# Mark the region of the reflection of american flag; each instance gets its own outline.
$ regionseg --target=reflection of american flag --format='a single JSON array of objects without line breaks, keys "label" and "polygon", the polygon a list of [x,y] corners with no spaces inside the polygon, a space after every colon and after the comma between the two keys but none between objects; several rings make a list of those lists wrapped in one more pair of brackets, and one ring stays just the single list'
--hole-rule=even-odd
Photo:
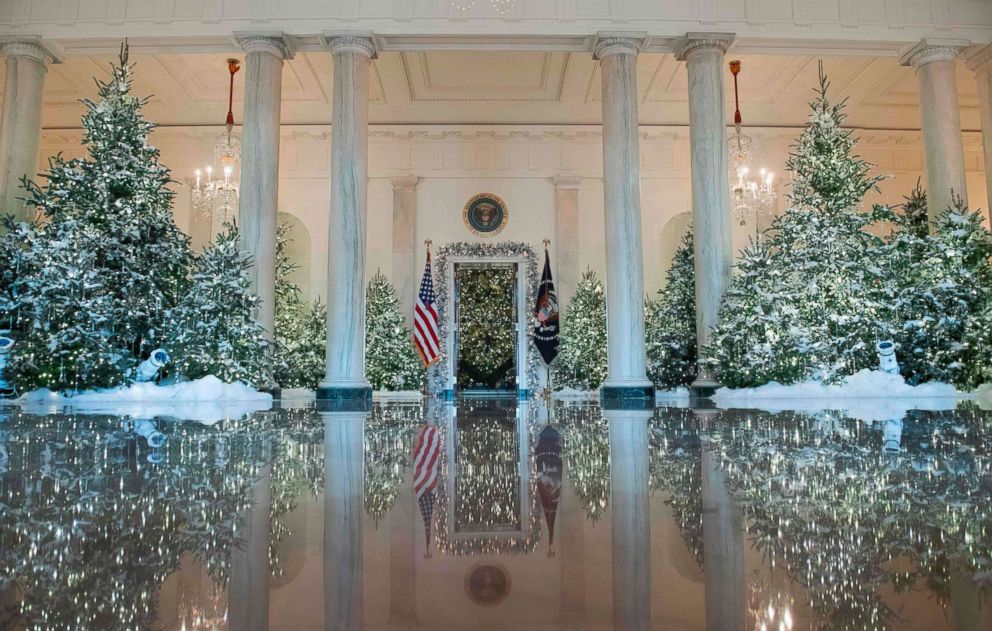
[{"label": "reflection of american flag", "polygon": [[436,426],[425,426],[418,436],[414,450],[414,488],[424,523],[427,549],[429,556],[431,533],[431,526],[439,466],[440,442],[440,435]]},{"label": "reflection of american flag", "polygon": [[414,319],[414,340],[424,362],[425,366],[429,366],[439,359],[440,352],[438,316],[434,306],[435,296],[431,274],[431,256],[428,250],[426,265],[415,308]]}]

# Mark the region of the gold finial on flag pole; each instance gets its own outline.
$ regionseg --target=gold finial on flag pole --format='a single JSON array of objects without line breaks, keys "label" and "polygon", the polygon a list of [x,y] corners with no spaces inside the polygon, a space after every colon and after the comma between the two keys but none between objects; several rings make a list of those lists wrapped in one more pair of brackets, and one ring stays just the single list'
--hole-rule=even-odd
[{"label": "gold finial on flag pole", "polygon": [[543,241],[544,246],[547,251],[547,249],[551,242],[551,240],[547,238],[546,237]]},{"label": "gold finial on flag pole", "polygon": [[428,249],[429,249],[432,244],[432,240],[430,239],[426,239],[424,242]]}]

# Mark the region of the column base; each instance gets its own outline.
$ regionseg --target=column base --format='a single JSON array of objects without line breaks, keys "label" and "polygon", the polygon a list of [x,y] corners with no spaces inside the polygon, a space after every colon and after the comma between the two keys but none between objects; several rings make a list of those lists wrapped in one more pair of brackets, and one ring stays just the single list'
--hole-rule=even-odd
[{"label": "column base", "polygon": [[655,407],[654,386],[601,386],[600,391],[600,406],[607,410],[649,410]]},{"label": "column base", "polygon": [[695,398],[709,398],[713,396],[718,388],[722,387],[722,384],[717,380],[715,375],[711,369],[707,366],[700,365],[696,379],[689,385],[690,397]]},{"label": "column base", "polygon": [[317,410],[322,412],[345,411],[368,411],[372,409],[372,391],[370,386],[347,387],[329,386],[320,385],[316,391]]}]

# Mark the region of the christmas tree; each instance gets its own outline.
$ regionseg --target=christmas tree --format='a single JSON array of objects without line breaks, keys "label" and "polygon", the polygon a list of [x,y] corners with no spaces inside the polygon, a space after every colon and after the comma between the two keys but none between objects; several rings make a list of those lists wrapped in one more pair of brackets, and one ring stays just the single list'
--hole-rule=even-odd
[{"label": "christmas tree", "polygon": [[987,327],[982,313],[992,294],[992,236],[985,227],[980,213],[969,211],[961,198],[955,198],[954,205],[939,216],[932,235],[927,231],[925,194],[917,187],[907,202],[914,212],[907,210],[884,251],[893,275],[898,281],[892,303],[893,317],[898,324],[894,333],[901,373],[913,384],[934,380],[957,384],[974,386],[980,383],[989,355],[981,350],[987,348],[984,331]]},{"label": "christmas tree", "polygon": [[842,129],[844,102],[832,105],[827,96],[829,85],[821,66],[819,91],[811,104],[811,118],[793,149],[786,167],[793,173],[789,208],[774,220],[770,229],[742,253],[737,273],[727,293],[706,355],[716,367],[723,383],[729,386],[754,386],[770,381],[793,383],[812,378],[830,382],[877,363],[875,344],[890,335],[887,297],[891,280],[875,258],[882,241],[865,229],[880,221],[894,221],[894,213],[879,205],[866,212],[861,207],[864,194],[876,189],[881,177],[870,175],[871,165],[852,153],[856,141],[850,131]]},{"label": "christmas tree", "polygon": [[173,222],[169,171],[158,162],[159,151],[147,142],[154,125],[140,116],[146,100],[131,95],[133,75],[126,47],[122,48],[119,64],[112,66],[110,81],[98,82],[99,101],[84,100],[83,141],[89,157],[67,160],[58,155],[50,160],[43,187],[25,178],[26,200],[40,215],[39,227],[31,231],[25,274],[18,282],[21,287],[17,327],[21,332],[7,373],[20,388],[48,387],[61,390],[114,386],[124,382],[126,374],[152,350],[165,344],[166,314],[184,292],[186,274],[191,255],[187,239]]},{"label": "christmas tree", "polygon": [[697,371],[695,292],[692,229],[685,233],[679,247],[674,254],[672,264],[667,273],[665,288],[659,291],[657,300],[647,302],[645,315],[648,376],[658,388],[671,389],[691,383]]},{"label": "christmas tree", "polygon": [[582,390],[597,390],[607,376],[607,358],[606,307],[604,286],[593,271],[587,269],[578,284],[562,321],[559,355],[551,365],[553,386],[559,389],[567,387]]},{"label": "christmas tree", "polygon": [[274,333],[277,359],[274,371],[275,381],[284,388],[302,388],[315,389],[324,375],[326,339],[326,310],[319,300],[310,303],[304,298],[300,289],[292,281],[290,276],[298,267],[286,255],[286,247],[290,240],[290,226],[282,223],[277,230],[275,314]]},{"label": "christmas tree", "polygon": [[170,345],[175,367],[181,376],[192,380],[211,374],[227,382],[240,381],[256,387],[271,387],[271,345],[256,318],[260,300],[251,290],[247,273],[252,263],[250,255],[240,250],[238,229],[232,224],[226,224],[225,228],[197,259],[190,289],[171,313]]},{"label": "christmas tree", "polygon": [[395,290],[386,277],[377,271],[366,287],[366,376],[374,390],[421,390],[424,378],[424,366],[415,349],[411,332],[406,326]]}]

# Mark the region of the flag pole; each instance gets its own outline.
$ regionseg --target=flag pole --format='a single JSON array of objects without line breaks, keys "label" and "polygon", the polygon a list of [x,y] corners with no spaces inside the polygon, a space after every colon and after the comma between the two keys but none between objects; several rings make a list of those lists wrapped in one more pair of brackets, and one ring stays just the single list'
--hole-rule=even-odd
[{"label": "flag pole", "polygon": [[[545,363],[546,373],[546,378],[545,399],[550,403],[552,391],[552,380],[550,366],[550,364]],[[550,238],[544,237],[543,242],[545,253],[545,259],[547,260],[549,254],[548,252],[548,248],[551,242]]]}]

